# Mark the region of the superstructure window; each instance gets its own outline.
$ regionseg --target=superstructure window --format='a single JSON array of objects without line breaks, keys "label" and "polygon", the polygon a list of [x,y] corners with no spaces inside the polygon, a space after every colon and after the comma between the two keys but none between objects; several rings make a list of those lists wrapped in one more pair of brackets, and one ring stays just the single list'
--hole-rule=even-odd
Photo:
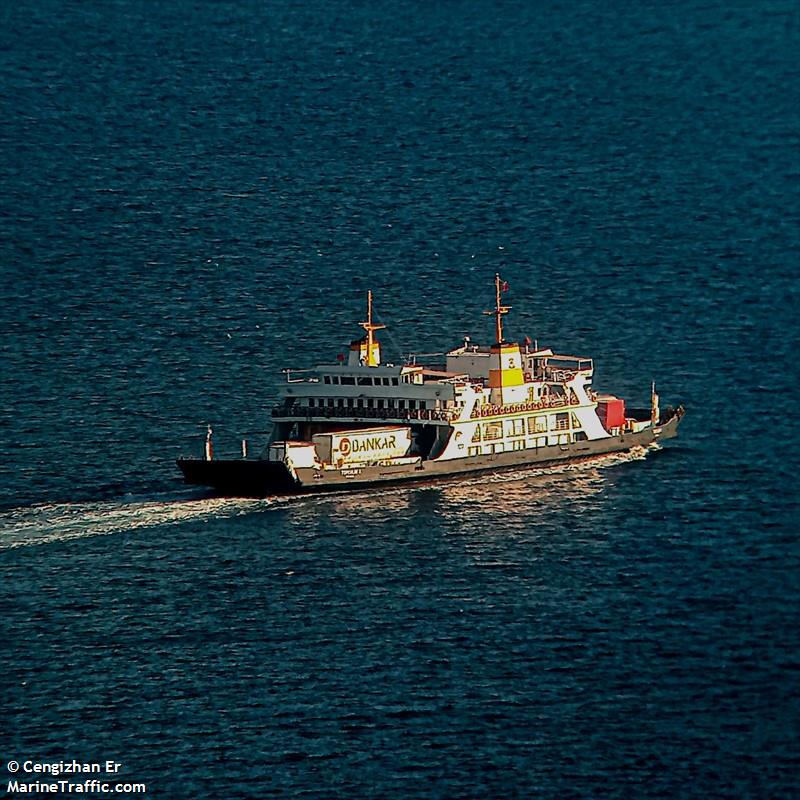
[{"label": "superstructure window", "polygon": [[355,385],[355,378],[351,376],[343,376],[341,379],[341,383],[344,385]]},{"label": "superstructure window", "polygon": [[528,433],[530,434],[547,431],[547,421],[545,416],[539,416],[535,417],[528,417]]},{"label": "superstructure window", "polygon": [[331,382],[331,377],[326,375],[327,376],[323,376],[323,383],[328,384],[332,383]]},{"label": "superstructure window", "polygon": [[362,386],[369,386],[373,385],[373,379],[370,377],[357,377],[357,385]]},{"label": "superstructure window", "polygon": [[511,436],[519,436],[524,435],[524,419],[521,418],[517,419],[506,420],[506,435]]},{"label": "superstructure window", "polygon": [[502,438],[503,434],[502,425],[501,421],[485,423],[483,427],[483,436],[484,440],[493,440]]}]

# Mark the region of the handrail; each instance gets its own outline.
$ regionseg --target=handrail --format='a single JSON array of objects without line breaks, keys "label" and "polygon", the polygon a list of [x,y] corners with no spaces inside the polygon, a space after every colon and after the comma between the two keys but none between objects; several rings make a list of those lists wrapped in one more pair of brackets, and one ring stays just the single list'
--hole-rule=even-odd
[{"label": "handrail", "polygon": [[501,416],[511,414],[562,408],[564,409],[579,406],[579,402],[569,402],[568,398],[547,396],[538,401],[530,401],[514,404],[476,406],[470,415],[470,419],[492,416]]}]

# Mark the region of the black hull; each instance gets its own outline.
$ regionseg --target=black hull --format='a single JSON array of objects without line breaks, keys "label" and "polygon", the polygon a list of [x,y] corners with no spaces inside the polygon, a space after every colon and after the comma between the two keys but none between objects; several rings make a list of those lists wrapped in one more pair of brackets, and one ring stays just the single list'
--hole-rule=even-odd
[{"label": "black hull", "polygon": [[219,494],[228,496],[261,497],[272,495],[296,493],[303,490],[282,464],[263,460],[225,459],[206,460],[200,459],[178,459],[177,464],[182,472],[186,483],[213,488]]}]

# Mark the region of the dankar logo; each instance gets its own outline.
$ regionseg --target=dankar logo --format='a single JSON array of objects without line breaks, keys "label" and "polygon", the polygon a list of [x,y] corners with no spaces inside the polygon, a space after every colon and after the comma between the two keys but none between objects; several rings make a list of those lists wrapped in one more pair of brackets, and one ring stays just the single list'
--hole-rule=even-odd
[{"label": "dankar logo", "polygon": [[384,436],[378,436],[362,439],[356,439],[342,438],[339,442],[339,451],[342,456],[347,456],[353,453],[391,449],[396,446],[396,435],[386,435]]}]

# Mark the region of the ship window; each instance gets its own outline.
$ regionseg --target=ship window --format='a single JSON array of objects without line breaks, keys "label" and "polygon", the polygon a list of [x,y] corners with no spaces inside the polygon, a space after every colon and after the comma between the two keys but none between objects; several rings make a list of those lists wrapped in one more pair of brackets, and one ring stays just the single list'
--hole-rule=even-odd
[{"label": "ship window", "polygon": [[327,406],[329,407],[333,407],[334,405],[334,401],[332,398],[328,398],[327,401]]},{"label": "ship window", "polygon": [[547,420],[545,416],[528,417],[528,433],[533,433],[542,432],[547,430]]},{"label": "ship window", "polygon": [[392,378],[391,381],[391,385],[396,386],[400,385],[399,384],[399,382],[398,378]]},{"label": "ship window", "polygon": [[569,413],[559,413],[555,415],[555,430],[564,430],[568,429],[569,425]]},{"label": "ship window", "polygon": [[328,384],[332,383],[331,382],[331,377],[329,376],[324,376],[323,379],[323,383]]},{"label": "ship window", "polygon": [[585,431],[580,430],[574,433],[574,441],[587,441],[588,437]]},{"label": "ship window", "polygon": [[346,403],[348,408],[353,408],[354,403],[353,398],[347,398],[347,399]]},{"label": "ship window", "polygon": [[357,385],[364,386],[368,386],[372,385],[372,377],[358,377],[357,381]]},{"label": "ship window", "polygon": [[520,418],[521,419],[512,419],[506,421],[506,435],[511,436],[519,436],[524,435],[524,420]]},{"label": "ship window", "polygon": [[480,425],[476,425],[475,428],[471,441],[474,442],[479,442],[481,439],[481,432]]},{"label": "ship window", "polygon": [[360,408],[364,408],[364,400],[362,399],[358,399],[357,402],[357,407]]},{"label": "ship window", "polygon": [[486,440],[492,440],[502,438],[503,433],[502,430],[502,421],[497,421],[495,422],[485,423],[483,430],[483,438]]},{"label": "ship window", "polygon": [[354,385],[355,381],[354,377],[350,376],[343,376],[341,379],[341,383],[345,385]]}]

